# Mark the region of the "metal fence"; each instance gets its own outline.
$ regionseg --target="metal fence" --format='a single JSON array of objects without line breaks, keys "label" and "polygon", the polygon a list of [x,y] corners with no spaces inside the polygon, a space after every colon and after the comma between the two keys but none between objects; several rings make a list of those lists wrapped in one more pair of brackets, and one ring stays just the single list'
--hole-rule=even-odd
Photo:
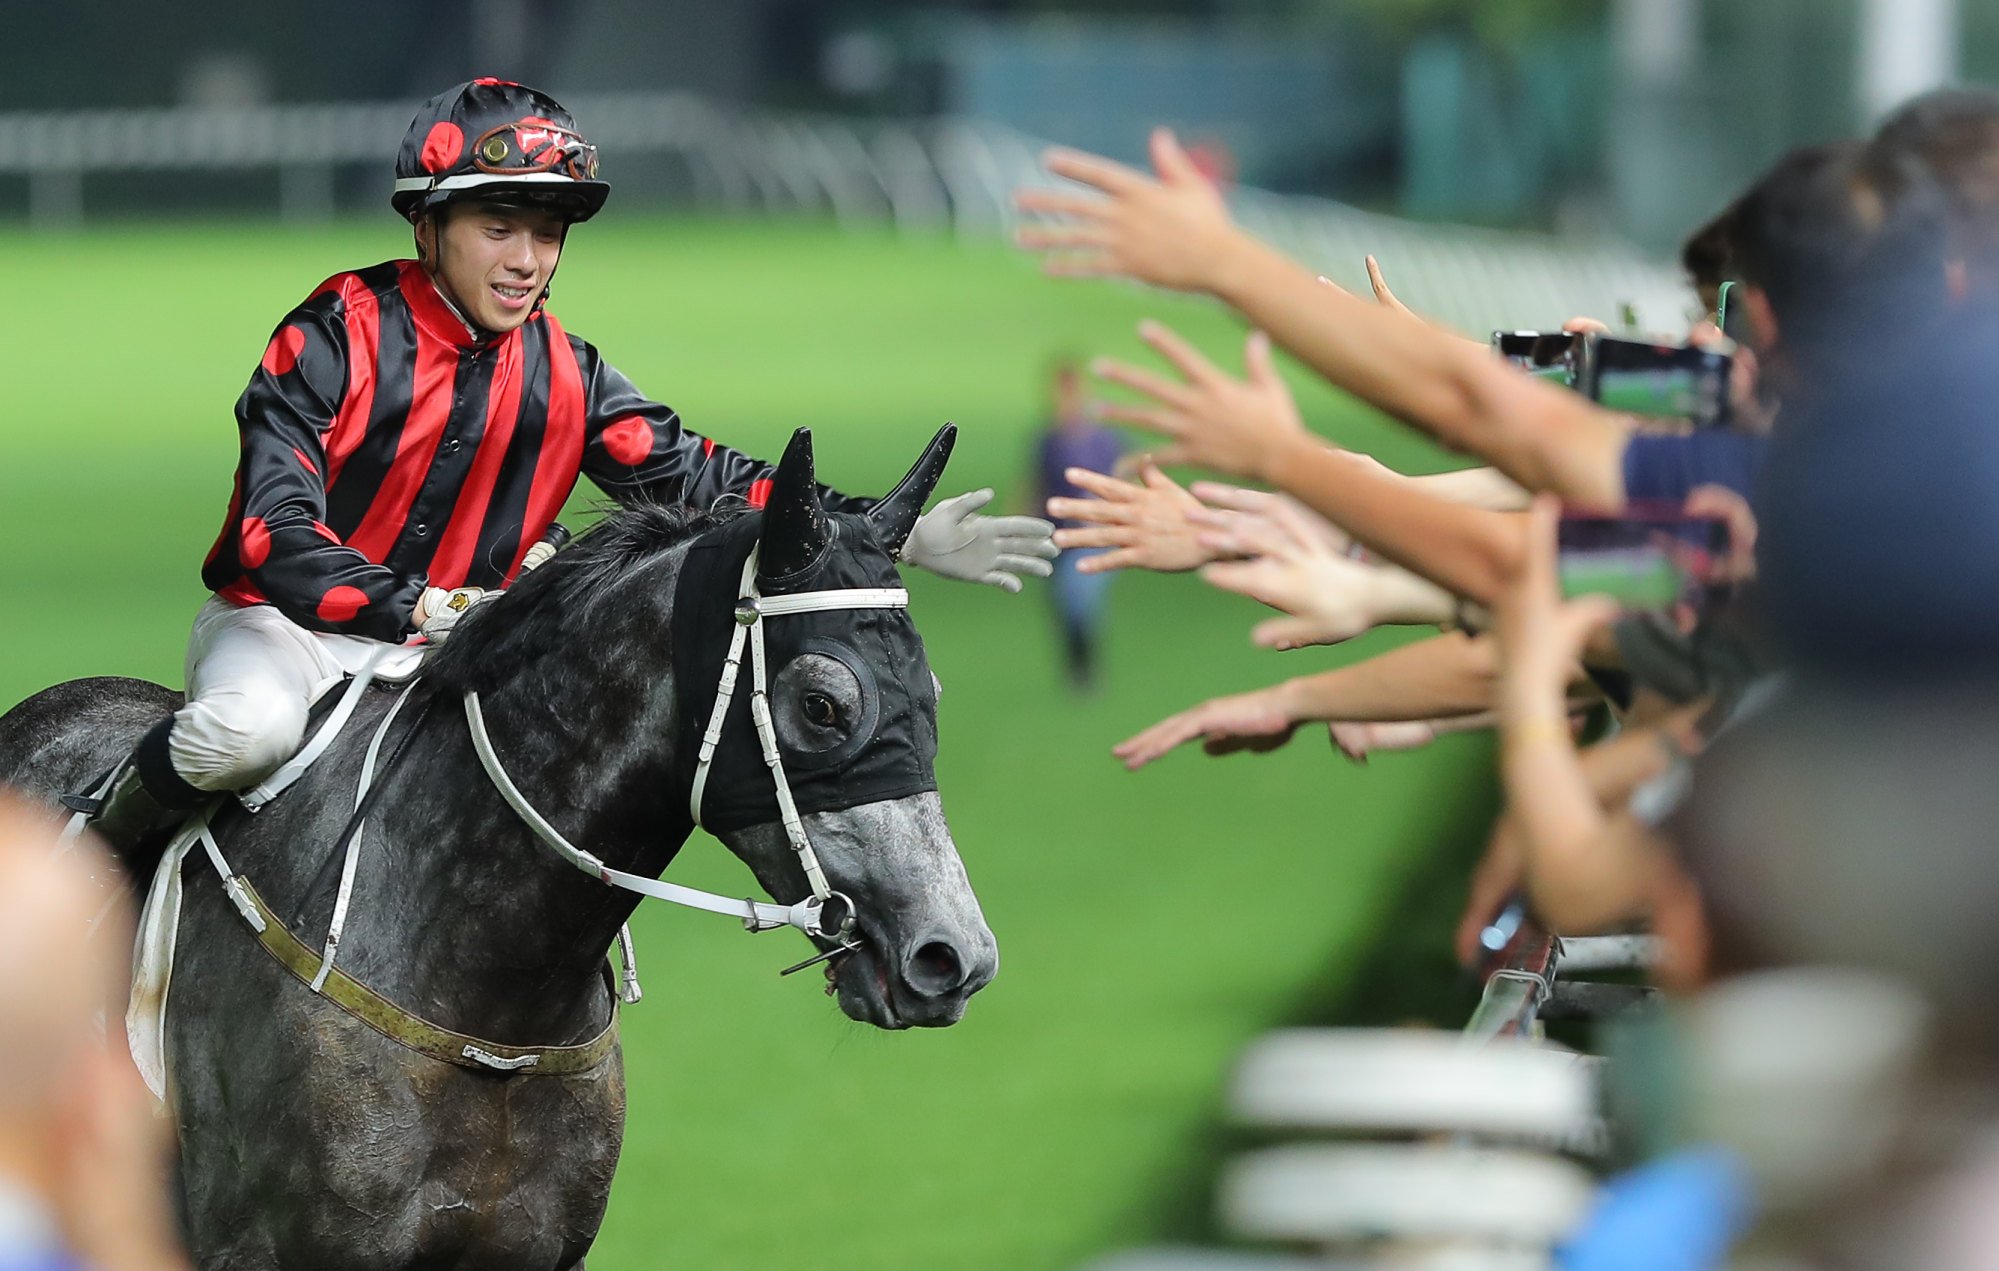
[{"label": "metal fence", "polygon": [[[599,145],[621,162],[658,159],[677,171],[664,196],[691,206],[741,214],[784,213],[829,216],[841,225],[892,225],[899,231],[991,238],[1012,233],[1014,189],[1048,182],[1038,163],[1045,143],[1001,126],[960,119],[877,121],[738,110],[683,93],[577,96],[573,107]],[[1693,299],[1674,271],[1621,244],[1412,222],[1327,201],[1242,189],[1230,198],[1244,224],[1346,287],[1365,287],[1362,255],[1375,253],[1404,300],[1432,317],[1470,332],[1549,325],[1579,313],[1611,318],[1629,304],[1649,331],[1674,332],[1692,310]],[[86,220],[88,177],[258,171],[278,174],[275,214],[306,223],[334,215],[342,169],[384,170],[411,118],[408,102],[374,102],[222,109],[192,108],[0,114],[0,171],[27,181],[27,222],[36,229],[66,229]]]}]

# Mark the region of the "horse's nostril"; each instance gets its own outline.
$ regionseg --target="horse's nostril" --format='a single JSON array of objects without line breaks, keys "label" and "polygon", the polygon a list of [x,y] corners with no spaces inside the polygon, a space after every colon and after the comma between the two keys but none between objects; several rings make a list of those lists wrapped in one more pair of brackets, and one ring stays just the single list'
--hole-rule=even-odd
[{"label": "horse's nostril", "polygon": [[921,945],[910,955],[905,971],[906,980],[918,993],[928,996],[940,996],[954,992],[964,984],[966,976],[962,960],[953,946],[943,941],[931,941]]}]

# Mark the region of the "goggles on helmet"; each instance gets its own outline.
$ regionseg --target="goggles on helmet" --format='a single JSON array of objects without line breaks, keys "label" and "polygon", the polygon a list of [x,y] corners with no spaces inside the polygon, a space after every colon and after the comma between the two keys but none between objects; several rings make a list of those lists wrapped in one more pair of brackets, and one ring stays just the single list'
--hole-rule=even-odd
[{"label": "goggles on helmet", "polygon": [[595,180],[598,165],[597,148],[574,130],[541,120],[531,119],[503,124],[482,134],[471,147],[473,165],[481,172],[502,176],[556,171],[578,180]]}]

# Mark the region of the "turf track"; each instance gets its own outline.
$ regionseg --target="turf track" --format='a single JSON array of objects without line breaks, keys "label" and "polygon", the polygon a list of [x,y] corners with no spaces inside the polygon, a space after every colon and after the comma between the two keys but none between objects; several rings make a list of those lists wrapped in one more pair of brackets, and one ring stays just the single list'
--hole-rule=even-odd
[{"label": "turf track", "polygon": [[[617,1189],[592,1268],[810,1266],[820,1269],[1065,1267],[1091,1251],[1186,1227],[1218,1079],[1244,1037],[1337,992],[1380,937],[1386,914],[1488,788],[1483,748],[1465,739],[1358,771],[1330,757],[1319,733],[1268,759],[1215,761],[1189,752],[1133,777],[1108,759],[1108,745],[1179,704],[1387,646],[1377,637],[1340,652],[1269,655],[1246,644],[1256,607],[1183,578],[1134,577],[1118,584],[1106,692],[1080,703],[1059,692],[1044,600],[919,579],[913,605],[944,687],[940,778],[962,851],[1002,944],[1002,975],[955,1030],[885,1037],[846,1023],[810,982],[775,978],[800,948],[688,912],[646,913],[636,927],[648,998],[626,1016],[632,1119]],[[387,218],[309,232],[258,225],[198,225],[0,240],[0,269],[10,281],[0,427],[0,706],[66,677],[121,672],[179,684],[186,625],[201,597],[196,571],[224,508],[235,447],[230,407],[275,321],[323,275],[407,251],[407,240]],[[1132,355],[1139,316],[1168,318],[1214,354],[1235,357],[1241,333],[1217,310],[1117,286],[1048,283],[1005,249],[838,234],[822,227],[650,220],[632,214],[578,231],[553,307],[642,386],[727,443],[774,456],[792,426],[815,427],[823,479],[862,493],[884,490],[943,418],[965,430],[946,489],[995,483],[1018,499],[1043,365],[1057,349]],[[1324,394],[1306,396],[1307,415],[1339,437],[1412,469],[1441,467],[1441,457]],[[704,838],[674,868],[688,880],[735,890],[744,875]]]}]

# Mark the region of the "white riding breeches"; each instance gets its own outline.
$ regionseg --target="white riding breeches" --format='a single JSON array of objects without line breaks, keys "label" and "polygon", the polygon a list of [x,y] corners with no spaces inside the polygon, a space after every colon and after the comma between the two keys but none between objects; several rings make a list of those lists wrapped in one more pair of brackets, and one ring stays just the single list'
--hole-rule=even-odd
[{"label": "white riding breeches", "polygon": [[358,672],[380,651],[393,648],[385,674],[406,673],[419,661],[424,646],[391,646],[359,637],[314,632],[298,626],[268,604],[241,607],[212,596],[196,614],[185,663],[187,702],[176,714],[167,745],[171,762],[182,778],[198,789],[221,792],[243,789],[262,780],[299,749],[312,702],[346,675]]}]

